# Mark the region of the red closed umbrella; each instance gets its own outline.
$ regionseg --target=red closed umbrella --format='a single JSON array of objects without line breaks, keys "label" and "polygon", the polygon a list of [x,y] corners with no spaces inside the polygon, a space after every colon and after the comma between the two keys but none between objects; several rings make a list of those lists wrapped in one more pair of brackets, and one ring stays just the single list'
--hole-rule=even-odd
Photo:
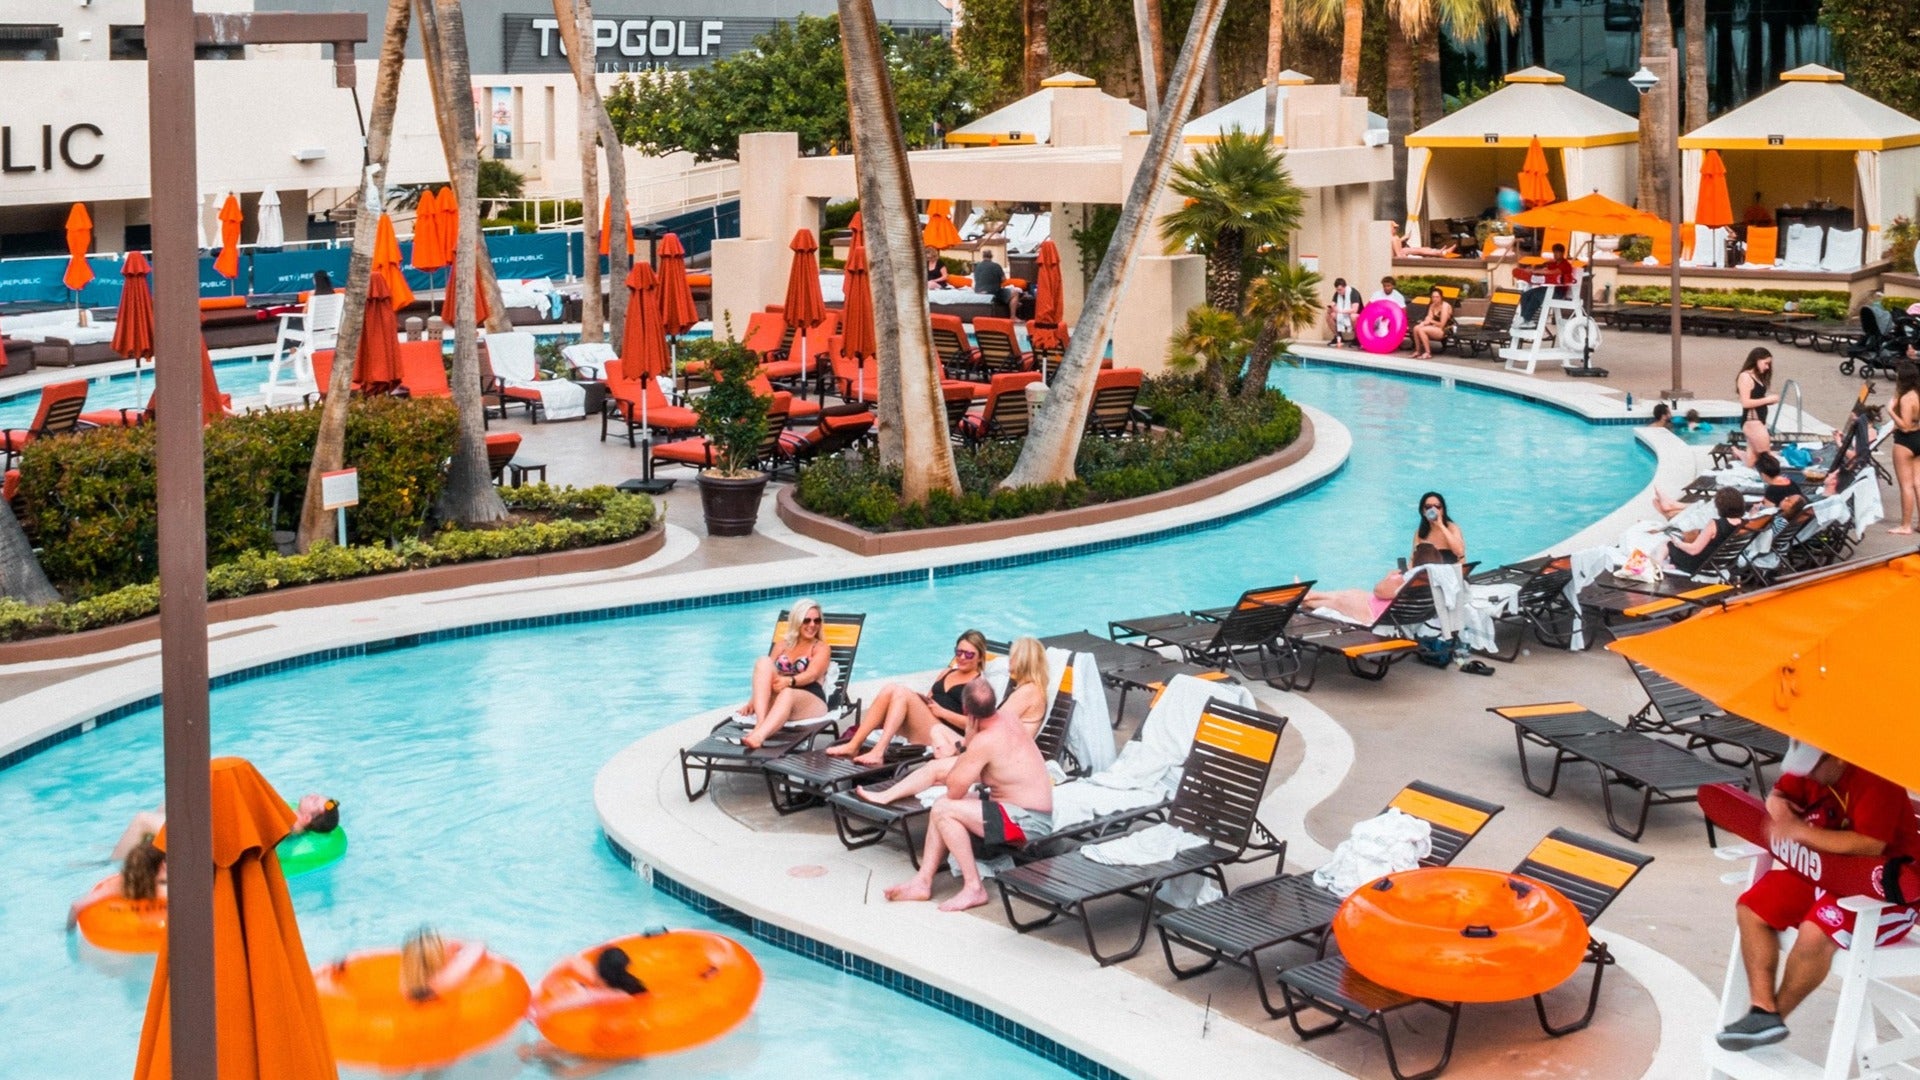
[{"label": "red closed umbrella", "polygon": [[226,400],[219,387],[208,349],[203,336],[201,344],[202,374],[202,399],[201,408],[203,425],[217,419],[222,419],[227,415]]},{"label": "red closed umbrella", "polygon": [[444,268],[451,259],[451,251],[444,235],[439,195],[429,188],[422,193],[416,207],[415,226],[411,256],[411,264],[414,269],[429,273]]},{"label": "red closed umbrella", "polygon": [[1039,245],[1037,256],[1037,277],[1033,322],[1056,326],[1063,320],[1063,304],[1060,259],[1057,245],[1049,238]]},{"label": "red closed umbrella", "polygon": [[[609,256],[611,249],[610,243],[613,227],[611,209],[611,197],[607,196],[603,201],[603,212],[599,243],[599,254],[603,257]],[[626,242],[627,254],[630,258],[635,252],[635,243],[631,230],[631,217],[628,221],[629,230]]]},{"label": "red closed umbrella", "polygon": [[929,201],[927,222],[923,229],[923,242],[926,247],[937,250],[957,245],[962,241],[952,220],[953,206],[952,200],[937,199]]},{"label": "red closed umbrella", "polygon": [[630,378],[653,378],[667,373],[669,366],[665,338],[660,319],[660,292],[658,279],[650,266],[643,260],[632,265],[625,283],[631,294],[622,333],[620,355],[625,373]]},{"label": "red closed umbrella", "polygon": [[843,347],[845,353],[862,361],[877,355],[877,336],[867,255],[862,238],[857,238],[850,248],[844,269]]},{"label": "red closed umbrella", "polygon": [[1736,222],[1731,208],[1725,164],[1718,151],[1710,149],[1705,153],[1701,167],[1694,219],[1696,224],[1709,228],[1722,228],[1731,226]]},{"label": "red closed umbrella", "polygon": [[137,360],[153,358],[154,311],[149,278],[151,267],[147,259],[138,251],[128,253],[123,265],[123,285],[115,320],[115,328],[111,346],[116,355]]},{"label": "red closed umbrella", "polygon": [[75,202],[68,216],[65,227],[70,259],[63,276],[63,282],[68,289],[78,292],[94,279],[94,274],[85,256],[91,243],[93,224],[84,203]]},{"label": "red closed umbrella", "polygon": [[[443,321],[450,326],[455,323],[457,285],[461,276],[456,268],[450,275],[441,313]],[[477,269],[471,277],[476,288],[475,307],[475,317],[476,325],[483,326],[489,317],[490,311],[485,290],[479,287],[479,277]]]},{"label": "red closed umbrella", "polygon": [[221,276],[231,280],[237,279],[239,268],[239,252],[238,248],[244,216],[237,195],[229,193],[218,214],[221,231],[221,249],[214,262],[214,269]]},{"label": "red closed umbrella", "polygon": [[660,239],[657,249],[659,264],[658,274],[661,300],[661,321],[664,332],[676,338],[686,333],[698,321],[698,314],[686,272],[684,248],[676,233],[666,233]]},{"label": "red closed umbrella", "polygon": [[817,258],[818,245],[811,230],[803,228],[796,232],[789,247],[794,252],[782,314],[784,324],[796,330],[794,348],[801,358],[801,383],[803,397],[807,374],[808,351],[806,342],[807,332],[825,320],[826,312],[822,295]]},{"label": "red closed umbrella", "polygon": [[384,276],[376,274],[370,277],[363,327],[354,363],[353,380],[368,394],[387,393],[399,381],[398,330],[390,286]]},{"label": "red closed umbrella", "polygon": [[412,292],[405,280],[398,239],[390,215],[382,212],[378,220],[372,260],[372,274],[386,279],[393,306],[396,310],[407,307],[414,299]]}]

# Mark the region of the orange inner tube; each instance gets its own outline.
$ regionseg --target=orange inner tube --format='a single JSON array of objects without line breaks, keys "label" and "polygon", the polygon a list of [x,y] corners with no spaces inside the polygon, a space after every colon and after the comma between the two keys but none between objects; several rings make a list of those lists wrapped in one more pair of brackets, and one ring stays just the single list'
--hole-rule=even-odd
[{"label": "orange inner tube", "polygon": [[525,977],[512,965],[489,952],[462,983],[424,1002],[411,1001],[402,993],[398,950],[353,956],[342,964],[316,969],[315,980],[323,1019],[335,1057],[344,1063],[399,1069],[420,1069],[445,1065],[486,1046],[513,1030],[525,1013],[530,993]]},{"label": "orange inner tube", "polygon": [[589,971],[601,950],[615,945],[629,954],[629,969],[647,988],[647,993],[614,999],[577,1000],[579,993],[607,990],[597,979],[584,978],[565,960],[543,978],[533,998],[533,1020],[540,1033],[556,1046],[581,1057],[606,1060],[629,1059],[681,1050],[711,1041],[733,1029],[750,1014],[762,984],[762,972],[751,954],[731,938],[709,932],[685,930],[650,936],[633,936],[605,943],[577,954]]},{"label": "orange inner tube", "polygon": [[78,927],[85,939],[96,947],[112,951],[130,953],[157,953],[166,937],[168,908],[165,900],[133,900],[111,895],[95,901],[80,910],[77,917]]},{"label": "orange inner tube", "polygon": [[1354,892],[1337,912],[1332,928],[1343,955],[1355,970],[1381,985],[1412,995],[1441,1001],[1494,1002],[1527,998],[1557,986],[1575,971],[1583,959],[1589,937],[1581,914],[1564,895],[1535,879],[1491,870],[1436,867],[1389,875]]}]

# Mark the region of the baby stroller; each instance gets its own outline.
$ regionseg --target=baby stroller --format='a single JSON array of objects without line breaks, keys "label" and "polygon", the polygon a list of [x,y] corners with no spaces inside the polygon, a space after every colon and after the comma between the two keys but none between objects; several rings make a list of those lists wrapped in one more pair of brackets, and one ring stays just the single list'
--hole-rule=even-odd
[{"label": "baby stroller", "polygon": [[1877,370],[1883,370],[1889,375],[1893,374],[1896,365],[1908,356],[1908,348],[1920,339],[1920,325],[1913,317],[1903,313],[1895,315],[1877,304],[1870,303],[1862,307],[1859,313],[1863,334],[1857,342],[1848,346],[1838,368],[1843,375],[1855,374],[1856,366],[1862,378],[1871,378]]}]

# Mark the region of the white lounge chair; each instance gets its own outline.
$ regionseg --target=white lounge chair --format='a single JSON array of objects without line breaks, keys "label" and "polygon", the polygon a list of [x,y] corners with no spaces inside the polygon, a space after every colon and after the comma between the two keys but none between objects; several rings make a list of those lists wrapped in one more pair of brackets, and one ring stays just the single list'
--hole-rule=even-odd
[{"label": "white lounge chair", "polygon": [[533,419],[557,420],[578,418],[585,416],[585,390],[578,385],[565,379],[544,379],[540,377],[534,334],[522,331],[485,334],[488,363],[498,384],[484,389],[498,395],[502,419],[509,404],[525,404]]},{"label": "white lounge chair", "polygon": [[605,378],[605,363],[619,359],[617,351],[610,342],[581,342],[566,346],[562,350],[562,355],[576,372],[588,373],[592,378],[601,379]]},{"label": "white lounge chair", "polygon": [[1725,257],[1727,235],[1725,230],[1718,228],[1711,228],[1695,224],[1694,229],[1692,256],[1685,264],[1698,267],[1717,268],[1723,266]]},{"label": "white lounge chair", "polygon": [[1784,269],[1802,271],[1819,270],[1822,264],[1821,255],[1824,238],[1824,228],[1796,222],[1788,226],[1786,244],[1782,265]]},{"label": "white lounge chair", "polygon": [[343,293],[311,294],[301,312],[281,315],[279,323],[274,358],[262,390],[265,405],[272,406],[283,401],[294,402],[318,392],[312,365],[312,354],[318,350],[335,348],[345,298]]},{"label": "white lounge chair", "polygon": [[1820,263],[1820,270],[1831,272],[1849,272],[1859,269],[1863,264],[1864,240],[1864,229],[1841,230],[1836,228],[1828,231],[1824,255]]}]

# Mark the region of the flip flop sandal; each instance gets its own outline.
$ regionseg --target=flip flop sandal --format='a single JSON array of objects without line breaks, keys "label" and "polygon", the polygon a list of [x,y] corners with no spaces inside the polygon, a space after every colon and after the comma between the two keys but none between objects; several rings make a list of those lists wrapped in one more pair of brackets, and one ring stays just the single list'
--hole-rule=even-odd
[{"label": "flip flop sandal", "polygon": [[1474,660],[1460,666],[1460,670],[1465,673],[1486,676],[1492,676],[1496,672],[1491,666],[1480,660]]}]

